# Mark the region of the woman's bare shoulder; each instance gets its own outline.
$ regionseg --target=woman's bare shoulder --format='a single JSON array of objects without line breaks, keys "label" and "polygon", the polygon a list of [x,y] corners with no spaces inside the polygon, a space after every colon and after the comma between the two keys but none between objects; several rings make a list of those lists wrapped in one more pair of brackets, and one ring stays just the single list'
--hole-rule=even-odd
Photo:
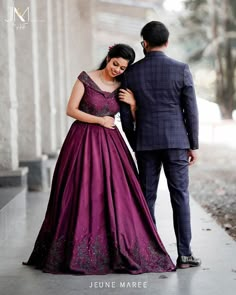
[{"label": "woman's bare shoulder", "polygon": [[98,77],[99,70],[95,70],[91,71],[87,72],[87,73],[91,78],[95,78]]}]

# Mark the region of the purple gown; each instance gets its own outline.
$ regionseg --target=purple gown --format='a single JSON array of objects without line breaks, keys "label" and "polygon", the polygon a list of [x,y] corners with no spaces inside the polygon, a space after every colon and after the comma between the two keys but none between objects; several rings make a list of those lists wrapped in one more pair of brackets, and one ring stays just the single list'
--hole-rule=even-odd
[{"label": "purple gown", "polygon": [[[135,165],[128,149],[118,129],[108,129],[99,125],[84,123],[76,121],[72,125],[63,144],[55,169],[49,202],[44,220],[32,253],[26,265],[32,265],[46,272],[56,273],[91,274],[95,275],[119,272],[123,273],[138,274],[148,272],[166,272],[176,270],[158,235],[141,190]],[[77,78],[84,83],[85,91],[80,106],[81,111],[98,116],[114,116],[119,110],[119,103],[117,97],[117,91],[111,92],[102,91],[84,70]]]}]

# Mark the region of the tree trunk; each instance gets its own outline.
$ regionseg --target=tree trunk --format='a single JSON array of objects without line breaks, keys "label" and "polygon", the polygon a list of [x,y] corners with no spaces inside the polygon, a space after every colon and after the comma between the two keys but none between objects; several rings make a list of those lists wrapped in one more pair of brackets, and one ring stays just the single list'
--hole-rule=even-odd
[{"label": "tree trunk", "polygon": [[[230,38],[228,38],[227,33],[230,29],[231,21],[229,17],[229,12],[230,8],[228,0],[224,0],[220,3],[223,5],[223,24],[224,38],[223,42],[216,42],[215,49],[215,59],[216,81],[216,86],[215,90],[216,92],[216,100],[220,107],[221,113],[223,119],[232,119],[233,106],[235,86],[234,88],[234,61],[232,53],[232,44]],[[220,25],[219,16],[217,13],[217,9],[215,1],[210,1],[212,13],[212,30],[213,40],[217,40],[219,38],[218,29]]]},{"label": "tree trunk", "polygon": [[233,106],[234,94],[234,65],[232,53],[232,49],[230,45],[230,41],[229,38],[226,42],[225,55],[225,76],[224,74],[225,81],[224,85],[223,94],[222,100],[220,103],[222,115],[223,119],[232,119]]},{"label": "tree trunk", "polygon": [[[230,118],[232,118],[234,95],[235,88],[234,85],[234,60],[232,52],[232,40],[228,37],[225,41],[225,60],[226,58],[225,65],[225,77],[226,81],[224,91],[226,102],[227,113],[230,114]],[[224,0],[225,6],[225,33],[229,32],[231,29],[230,9],[229,2],[228,0]]]}]

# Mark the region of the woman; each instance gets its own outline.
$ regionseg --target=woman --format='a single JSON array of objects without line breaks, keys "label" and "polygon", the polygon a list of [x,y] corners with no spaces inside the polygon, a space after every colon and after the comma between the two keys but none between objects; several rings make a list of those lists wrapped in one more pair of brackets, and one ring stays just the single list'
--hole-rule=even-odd
[{"label": "woman", "polygon": [[[62,147],[55,169],[47,212],[32,253],[26,264],[35,266],[43,271],[52,273],[103,274],[118,272],[137,274],[148,272],[160,272],[173,271],[175,267],[167,253],[157,233],[139,184],[136,169],[128,149],[114,122],[114,116],[119,110],[118,91],[122,74],[134,60],[135,54],[132,48],[123,44],[117,44],[110,49],[99,70],[88,73],[82,72],[75,83],[67,108],[67,115],[76,119],[70,129]],[[122,91],[122,101],[130,104],[132,110],[136,107],[131,91]]]}]

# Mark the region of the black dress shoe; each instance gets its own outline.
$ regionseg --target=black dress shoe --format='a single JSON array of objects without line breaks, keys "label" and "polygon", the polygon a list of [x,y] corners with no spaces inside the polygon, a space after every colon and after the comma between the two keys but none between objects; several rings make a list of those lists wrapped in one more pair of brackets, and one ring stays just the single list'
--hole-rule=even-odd
[{"label": "black dress shoe", "polygon": [[179,256],[177,260],[177,268],[185,269],[187,268],[200,266],[201,264],[201,260],[199,258],[195,258],[195,257],[191,255],[192,256]]}]

